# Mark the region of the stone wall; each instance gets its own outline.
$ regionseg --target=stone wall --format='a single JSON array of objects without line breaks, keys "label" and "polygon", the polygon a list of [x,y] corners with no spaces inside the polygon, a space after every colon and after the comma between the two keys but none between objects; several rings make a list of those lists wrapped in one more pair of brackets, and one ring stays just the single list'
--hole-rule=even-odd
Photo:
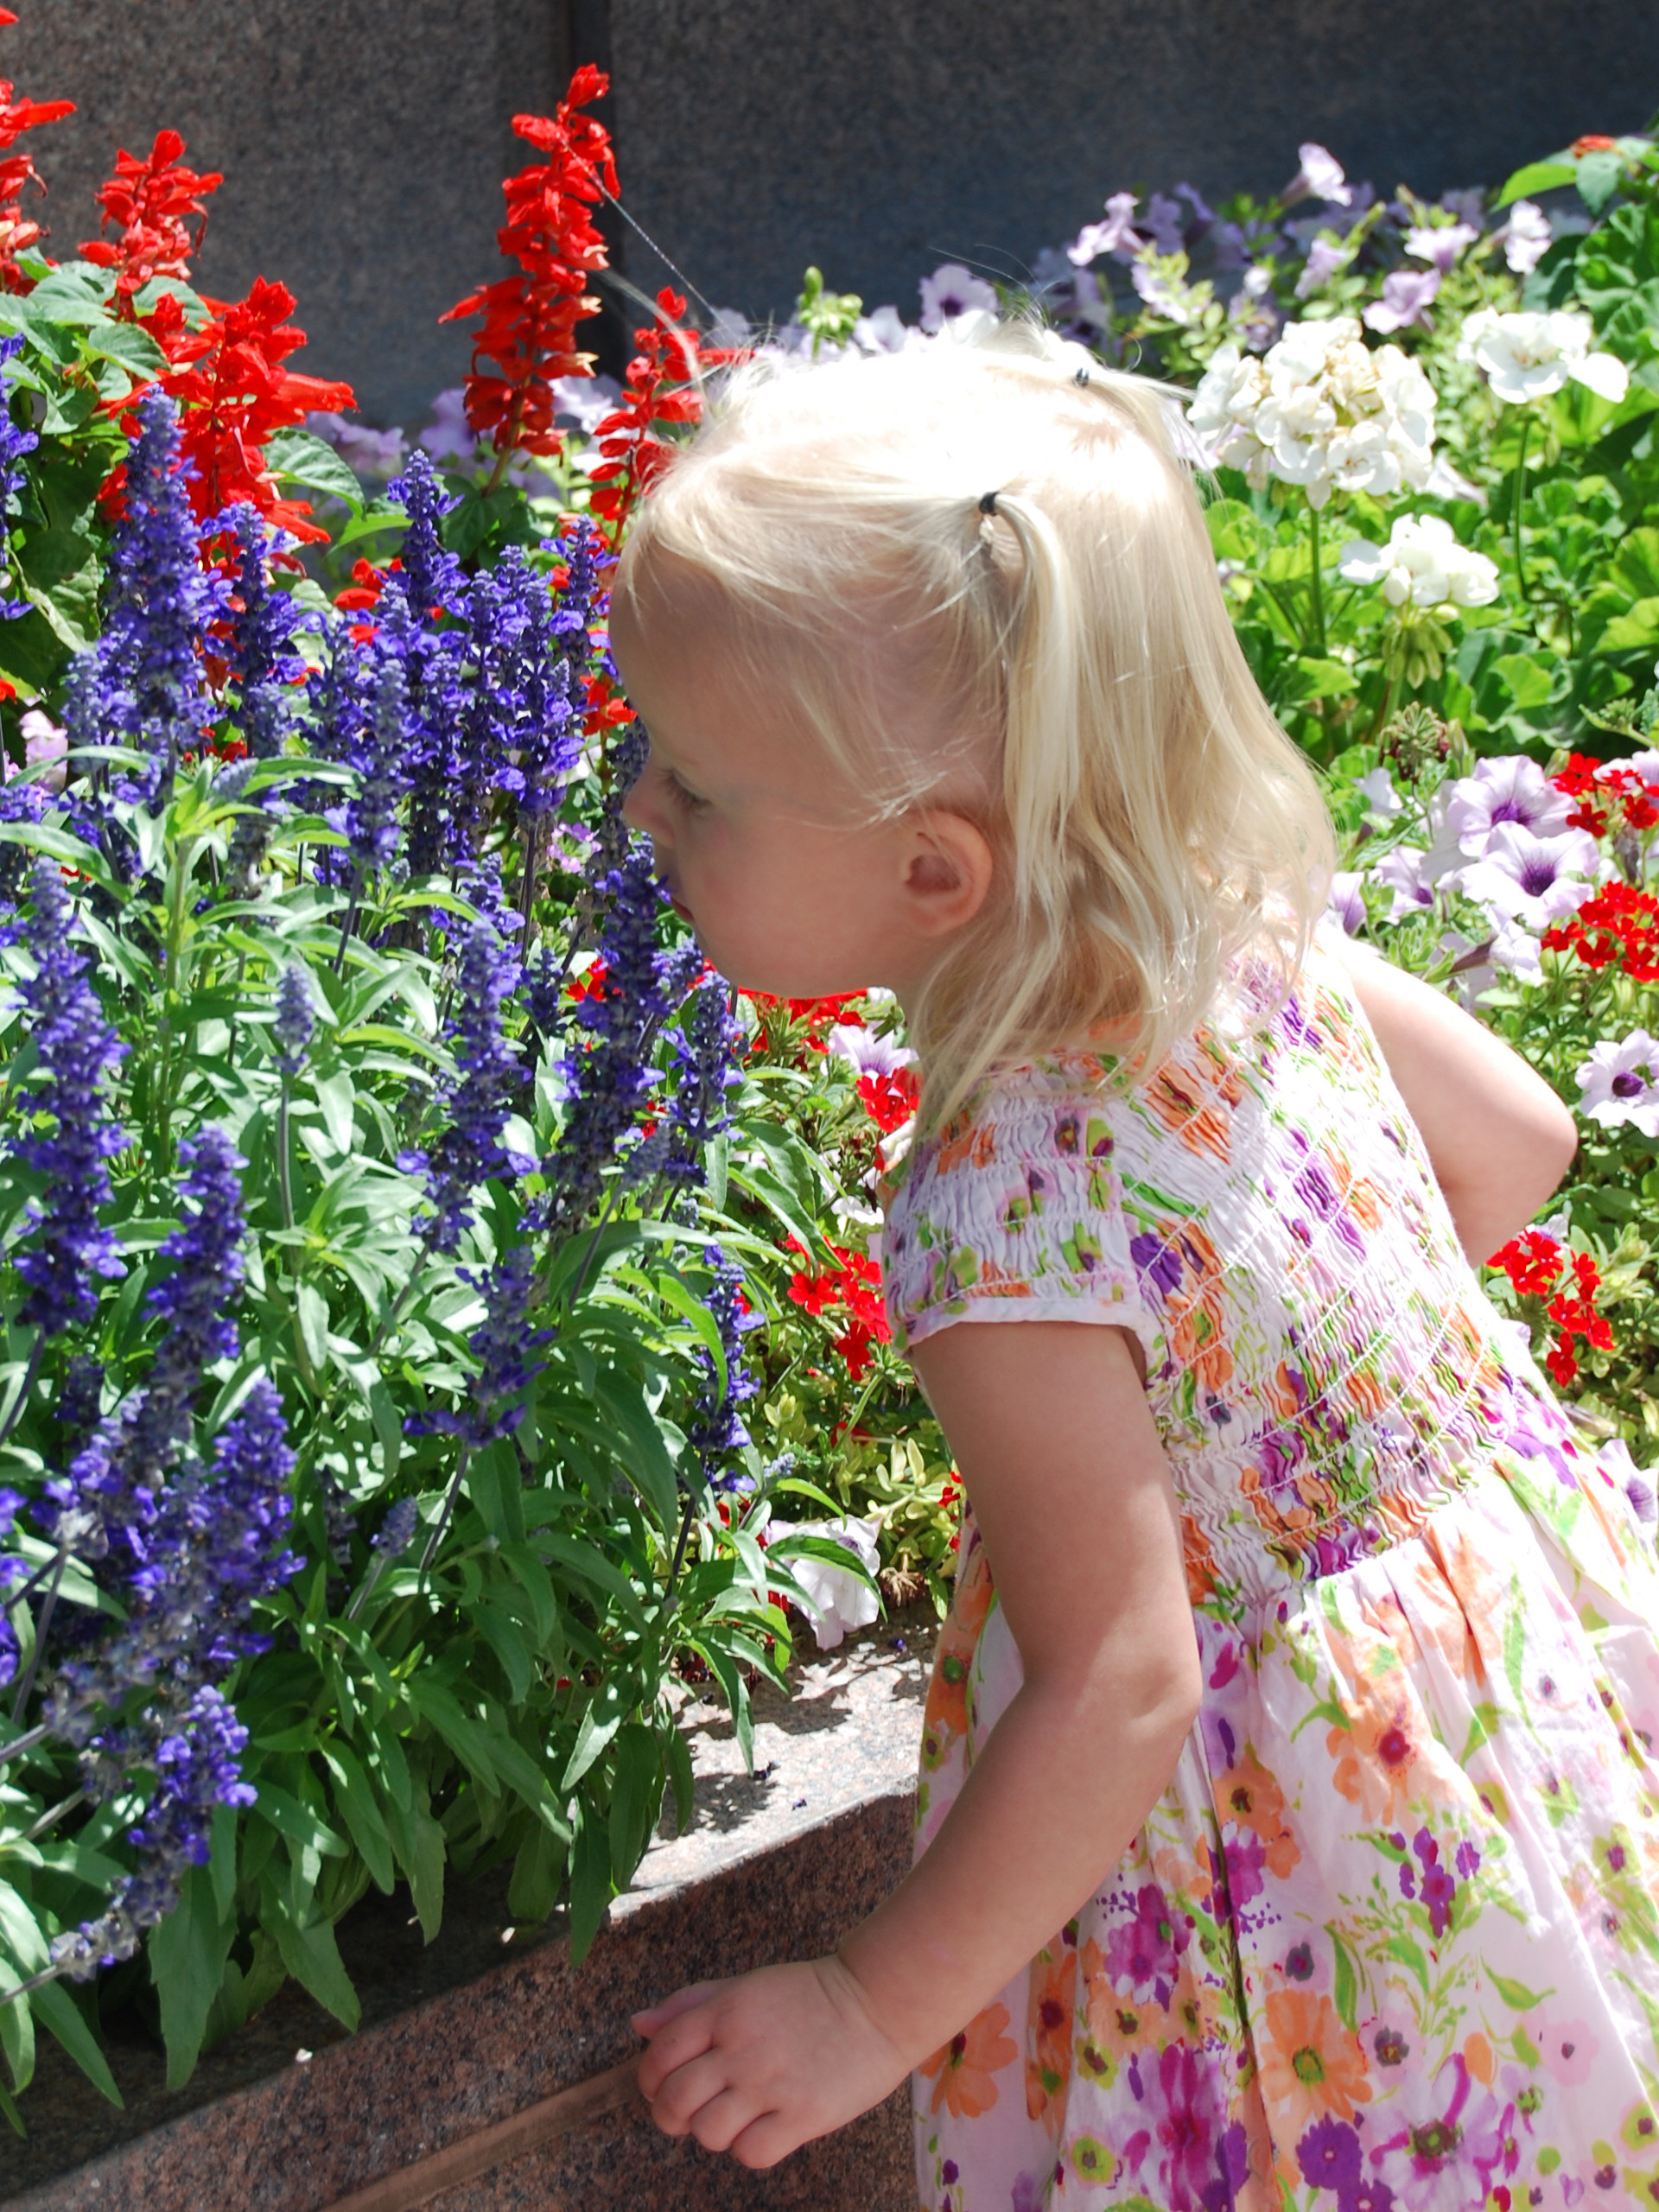
[{"label": "stone wall", "polygon": [[[506,118],[553,103],[575,58],[609,60],[624,193],[632,213],[709,299],[757,315],[787,311],[805,262],[817,260],[832,285],[912,308],[918,278],[945,257],[1015,274],[1126,185],[1273,189],[1294,171],[1299,139],[1321,139],[1356,175],[1429,191],[1484,181],[1585,130],[1640,129],[1659,105],[1659,11],[1651,0],[1396,0],[1385,10],[1332,10],[1325,0],[12,0],[22,21],[0,35],[0,67],[31,98],[73,97],[81,112],[31,141],[52,188],[48,211],[60,253],[93,229],[92,191],[118,142],[143,152],[163,124],[183,130],[197,164],[225,170],[199,271],[207,290],[237,294],[257,272],[281,277],[298,294],[314,370],[353,378],[370,418],[417,420],[429,395],[465,370],[467,339],[435,318],[492,270],[501,175],[519,163]],[[663,268],[632,233],[620,241],[620,266],[648,291]]]}]

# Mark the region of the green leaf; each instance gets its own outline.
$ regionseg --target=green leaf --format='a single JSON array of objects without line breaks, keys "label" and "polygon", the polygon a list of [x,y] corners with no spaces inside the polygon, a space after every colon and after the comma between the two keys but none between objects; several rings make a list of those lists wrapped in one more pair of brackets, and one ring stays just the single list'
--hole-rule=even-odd
[{"label": "green leaf", "polygon": [[72,263],[50,270],[27,296],[26,308],[30,320],[87,327],[105,322],[109,317],[108,297],[109,280],[84,263]]},{"label": "green leaf", "polygon": [[182,2087],[193,2071],[200,2050],[210,2012],[219,1990],[237,1925],[234,1913],[222,1917],[209,1866],[189,1866],[181,1883],[179,1904],[149,1934],[147,1948],[150,1975],[158,1994],[167,2056],[167,2086],[170,2091]]},{"label": "green leaf", "polygon": [[286,1913],[276,1913],[271,1930],[289,1974],[351,2031],[356,2030],[361,2006],[339,1953],[333,1924],[323,1919],[300,1928]]},{"label": "green leaf", "polygon": [[443,1829],[422,1806],[406,1810],[390,1797],[383,1802],[383,1809],[394,1853],[408,1883],[426,1944],[435,1941],[441,1929],[447,1853]]},{"label": "green leaf", "polygon": [[1388,1955],[1404,1965],[1417,1977],[1426,1993],[1428,1986],[1427,1962],[1419,1945],[1410,1936],[1396,1935],[1389,1938],[1383,1947]]},{"label": "green leaf", "polygon": [[559,1787],[563,1793],[570,1791],[603,1752],[624,1721],[632,1700],[626,1697],[616,1676],[607,1676],[600,1685],[582,1713],[575,1742]]},{"label": "green leaf", "polygon": [[1507,653],[1497,656],[1492,664],[1508,685],[1517,705],[1524,709],[1548,703],[1554,683],[1549,670],[1536,659],[1525,654]]},{"label": "green leaf", "polygon": [[544,1921],[553,1911],[563,1881],[568,1855],[567,1847],[539,1822],[531,1831],[516,1856],[508,1893],[508,1909],[514,1921],[534,1923]]},{"label": "green leaf", "polygon": [[325,1857],[345,1857],[349,1847],[335,1832],[289,1792],[262,1778],[257,1783],[257,1800],[252,1812],[289,1840]]},{"label": "green leaf", "polygon": [[474,1624],[499,1661],[507,1681],[511,1701],[517,1707],[525,1703],[530,1694],[533,1676],[532,1661],[518,1624],[498,1609],[486,1604],[475,1607],[473,1615]]},{"label": "green leaf", "polygon": [[302,1282],[296,1289],[296,1319],[307,1355],[315,1368],[321,1369],[326,1365],[328,1357],[329,1310],[326,1298],[312,1283]]},{"label": "green leaf", "polygon": [[619,1893],[626,1890],[645,1853],[660,1808],[664,1779],[662,1759],[654,1732],[636,1721],[624,1726],[616,1742],[615,1771],[609,1819],[612,1878]]},{"label": "green leaf", "polygon": [[1554,1993],[1553,1988],[1539,1993],[1533,1992],[1522,1982],[1500,1974],[1486,1965],[1483,1969],[1484,1978],[1489,1980],[1506,2005],[1515,2011],[1526,2012],[1544,2002]]},{"label": "green leaf", "polygon": [[365,1770],[353,1753],[337,1738],[321,1746],[321,1755],[336,1784],[336,1801],[341,1817],[377,1887],[385,1894],[391,1894],[395,1885],[395,1869],[390,1834]]},{"label": "green leaf", "polygon": [[601,1923],[612,1897],[611,1856],[607,1828],[588,1807],[583,1805],[576,1833],[571,1867],[569,1953],[572,1966],[581,1965]]},{"label": "green leaf", "polygon": [[273,433],[265,447],[267,465],[276,476],[341,500],[357,514],[364,508],[365,494],[362,484],[338,451],[314,435],[295,428]]},{"label": "green leaf", "polygon": [[465,1713],[453,1694],[441,1684],[416,1675],[407,1683],[408,1694],[419,1713],[438,1733],[485,1790],[493,1795],[499,1791],[499,1783],[486,1732]]},{"label": "green leaf", "polygon": [[1357,1979],[1353,1958],[1333,1926],[1327,1924],[1326,1932],[1332,1944],[1334,1965],[1333,2001],[1339,2018],[1351,2031],[1357,2028]]},{"label": "green leaf", "polygon": [[1310,703],[1322,699],[1351,696],[1358,687],[1355,670],[1341,660],[1302,654],[1287,666],[1277,687],[1279,700],[1290,703]]},{"label": "green leaf", "polygon": [[1574,179],[1579,193],[1592,213],[1599,213],[1618,187],[1623,168],[1623,156],[1616,150],[1598,150],[1583,155],[1577,162]]},{"label": "green leaf", "polygon": [[1513,173],[1506,181],[1494,204],[1494,212],[1510,205],[1513,200],[1578,182],[1578,167],[1571,161],[1557,159],[1532,162]]},{"label": "green leaf", "polygon": [[86,351],[92,355],[113,360],[130,371],[137,381],[146,381],[163,374],[168,365],[167,358],[150,334],[136,322],[113,321],[92,327],[84,341]]}]

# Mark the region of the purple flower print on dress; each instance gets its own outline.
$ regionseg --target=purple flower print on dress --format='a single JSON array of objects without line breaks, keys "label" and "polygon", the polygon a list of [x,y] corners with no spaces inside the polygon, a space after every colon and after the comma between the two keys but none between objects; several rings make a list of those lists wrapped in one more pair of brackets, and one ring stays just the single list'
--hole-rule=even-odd
[{"label": "purple flower print on dress", "polygon": [[1403,1896],[1419,1900],[1428,1913],[1433,1933],[1438,1939],[1447,1932],[1457,1884],[1450,1869],[1441,1861],[1439,1844],[1426,1827],[1420,1829],[1413,1840],[1411,1849],[1421,1864],[1421,1878],[1414,1875],[1408,1860],[1399,1868],[1399,1886]]},{"label": "purple flower print on dress", "polygon": [[[1157,2056],[1155,2072],[1147,2067],[1147,2102],[1159,2112],[1153,2132],[1158,2147],[1159,2201],[1173,2212],[1206,2212],[1211,2203],[1230,2204],[1233,2194],[1218,2139],[1225,2106],[1224,2093],[1210,2063],[1182,2041],[1166,2045]],[[1218,2183],[1227,2192],[1217,2198],[1213,2193]]]},{"label": "purple flower print on dress", "polygon": [[1147,1884],[1137,1891],[1132,1916],[1111,1929],[1106,1945],[1107,1969],[1116,1986],[1127,1981],[1136,1996],[1150,1986],[1160,2003],[1166,2006],[1180,1958],[1190,1941],[1190,1930],[1185,1920],[1173,1911],[1158,1885]]},{"label": "purple flower print on dress", "polygon": [[1263,1872],[1266,1847],[1261,1837],[1252,1830],[1241,1831],[1230,1821],[1224,1832],[1223,1849],[1230,1903],[1235,1910],[1252,1903],[1264,1892]]},{"label": "purple flower print on dress", "polygon": [[1304,2181],[1315,2189],[1340,2192],[1357,2184],[1362,2177],[1362,2153],[1357,2133],[1353,2126],[1327,2113],[1307,2129],[1296,2145],[1296,2157]]},{"label": "purple flower print on dress", "polygon": [[1180,1287],[1183,1271],[1179,1252],[1174,1243],[1154,1232],[1145,1232],[1130,1239],[1130,1258],[1138,1274],[1158,1292],[1160,1302],[1167,1300]]}]

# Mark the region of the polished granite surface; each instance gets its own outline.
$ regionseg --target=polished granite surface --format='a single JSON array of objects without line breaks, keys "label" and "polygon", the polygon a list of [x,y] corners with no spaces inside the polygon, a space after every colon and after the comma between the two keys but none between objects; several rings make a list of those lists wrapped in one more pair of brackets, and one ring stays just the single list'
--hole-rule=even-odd
[{"label": "polished granite surface", "polygon": [[[684,1837],[660,1837],[582,1967],[569,1967],[560,1929],[507,1929],[502,1880],[453,1894],[438,1942],[423,1948],[402,1896],[370,1898],[341,1927],[341,1948],[364,1998],[364,2025],[350,2037],[290,1984],[253,2023],[210,2056],[186,2091],[166,2094],[157,2052],[132,2045],[111,2051],[130,2109],[115,2113],[49,2050],[24,2106],[31,2136],[0,2157],[0,2202],[36,2212],[324,2212],[340,2198],[622,2058],[636,2047],[626,2015],[683,1982],[827,1948],[893,1885],[905,1867],[930,1626],[912,1619],[868,1632],[798,1667],[795,1699],[758,1695],[754,1776],[746,1775],[723,1710],[692,1707],[696,1816]],[[907,2118],[903,2096],[763,2176],[658,2136],[639,2111],[616,2113],[429,2201],[447,2212],[512,2207],[626,2206],[627,2212],[855,2205],[863,2212],[912,2212]]]}]

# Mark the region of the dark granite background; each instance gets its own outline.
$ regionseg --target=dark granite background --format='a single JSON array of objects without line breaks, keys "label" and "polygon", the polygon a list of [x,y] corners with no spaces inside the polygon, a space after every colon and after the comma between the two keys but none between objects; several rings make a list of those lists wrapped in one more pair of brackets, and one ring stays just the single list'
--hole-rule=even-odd
[{"label": "dark granite background", "polygon": [[[22,20],[0,35],[0,71],[32,98],[74,98],[81,113],[28,141],[53,189],[48,212],[60,254],[93,230],[92,195],[118,142],[143,153],[162,124],[184,131],[195,164],[225,170],[199,272],[208,290],[237,295],[257,272],[283,279],[298,296],[312,370],[353,379],[371,420],[418,422],[431,394],[464,372],[467,340],[435,318],[493,270],[501,176],[525,155],[507,129],[513,111],[547,111],[578,58],[609,61],[623,194],[633,214],[712,302],[756,315],[787,311],[809,259],[836,286],[913,311],[918,279],[945,257],[1013,273],[1095,215],[1109,191],[1190,180],[1206,192],[1281,185],[1308,137],[1383,189],[1487,184],[1583,131],[1638,130],[1659,105],[1659,10],[1651,0],[1408,0],[1358,13],[1308,0],[12,0]],[[623,273],[649,291],[664,272],[632,233],[620,243]],[[632,312],[616,303],[605,343],[613,362]]]}]

